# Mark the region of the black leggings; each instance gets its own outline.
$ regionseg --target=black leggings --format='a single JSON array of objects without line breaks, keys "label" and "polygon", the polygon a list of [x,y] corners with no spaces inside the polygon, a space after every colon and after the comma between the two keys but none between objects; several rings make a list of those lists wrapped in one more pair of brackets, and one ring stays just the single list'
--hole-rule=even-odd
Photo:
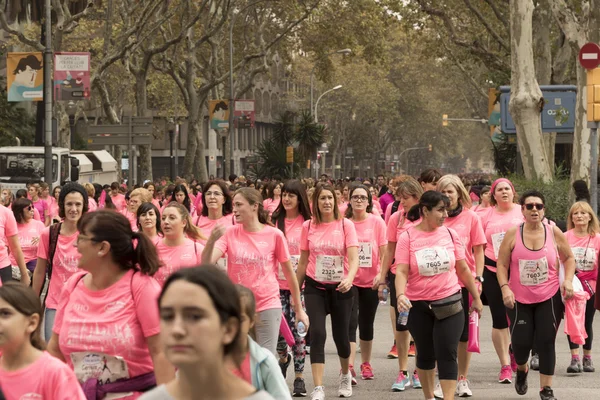
[{"label": "black leggings", "polygon": [[396,292],[395,281],[396,275],[389,271],[387,277],[387,283],[389,288],[389,292],[390,306],[394,309],[395,317],[396,324],[395,325],[396,331],[401,332],[408,331],[408,324],[404,325],[399,324],[398,321],[399,313],[397,307],[397,296]]},{"label": "black leggings", "polygon": [[[593,332],[593,321],[596,310],[594,306],[595,294],[590,297],[590,299],[586,302],[585,321],[585,326],[586,332],[588,336],[585,341],[583,348],[585,350],[592,350]],[[571,350],[578,349],[580,345],[572,342],[571,341],[568,335],[569,346]]]},{"label": "black leggings", "polygon": [[463,311],[465,316],[462,333],[459,340],[461,342],[468,342],[469,336],[469,291],[465,288],[461,288],[463,307]]},{"label": "black leggings", "polygon": [[1,268],[0,269],[0,282],[5,283],[13,280],[12,275],[12,269],[10,265],[9,266]]},{"label": "black leggings", "polygon": [[483,290],[487,299],[492,319],[492,325],[494,329],[504,329],[508,328],[507,312],[503,300],[501,290],[499,286],[496,273],[491,271],[485,266],[483,274],[484,281],[483,284]]},{"label": "black leggings", "polygon": [[358,326],[360,330],[360,340],[367,341],[372,341],[374,336],[374,323],[378,305],[379,303],[378,292],[368,288],[353,286],[352,290],[354,293],[354,299],[351,313],[349,333],[350,342],[356,343],[356,331]]},{"label": "black leggings", "polygon": [[[305,300],[306,312],[310,320],[311,349],[310,354],[311,363],[325,363],[325,355],[324,348],[327,335],[326,330],[326,318],[327,314],[331,314],[331,321],[333,338],[340,358],[348,358],[350,354],[349,328],[353,299],[353,290],[343,293],[335,290],[335,285],[328,285],[328,289],[315,287],[315,282],[307,278],[306,283],[304,296]],[[316,283],[320,287],[324,287],[320,284]]]},{"label": "black leggings", "polygon": [[511,338],[513,354],[518,365],[523,365],[527,363],[534,343],[539,356],[539,373],[546,375],[553,375],[556,361],[555,346],[556,335],[561,321],[564,310],[560,292],[559,290],[553,297],[541,303],[527,304],[516,302],[513,309],[507,309],[511,324]]},{"label": "black leggings", "polygon": [[423,301],[413,301],[407,324],[416,346],[416,367],[423,370],[434,370],[437,361],[440,380],[456,380],[458,375],[457,354],[457,350],[459,339],[463,330],[465,316],[463,311],[442,320],[437,320],[429,307],[427,302]]}]

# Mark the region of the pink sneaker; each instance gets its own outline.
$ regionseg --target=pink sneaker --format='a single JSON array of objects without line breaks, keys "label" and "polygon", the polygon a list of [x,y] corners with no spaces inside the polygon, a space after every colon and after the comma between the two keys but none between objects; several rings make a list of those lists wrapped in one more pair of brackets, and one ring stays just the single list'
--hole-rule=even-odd
[{"label": "pink sneaker", "polygon": [[374,376],[371,364],[369,362],[365,362],[360,365],[361,377],[364,380],[370,380],[374,379]]},{"label": "pink sneaker", "polygon": [[350,364],[349,369],[351,373],[352,379],[351,377],[351,382],[352,386],[357,386],[356,373],[354,369],[352,364],[351,366]]},{"label": "pink sneaker", "polygon": [[499,383],[509,384],[512,383],[512,370],[510,365],[505,365],[507,366],[502,366],[499,376]]}]

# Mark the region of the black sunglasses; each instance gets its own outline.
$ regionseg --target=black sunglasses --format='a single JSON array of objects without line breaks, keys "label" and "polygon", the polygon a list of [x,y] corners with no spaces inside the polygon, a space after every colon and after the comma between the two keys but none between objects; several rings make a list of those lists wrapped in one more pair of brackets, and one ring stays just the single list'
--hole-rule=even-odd
[{"label": "black sunglasses", "polygon": [[544,209],[544,204],[532,203],[528,203],[530,204],[525,204],[525,207],[526,209],[531,211],[535,206],[536,210],[540,211]]}]

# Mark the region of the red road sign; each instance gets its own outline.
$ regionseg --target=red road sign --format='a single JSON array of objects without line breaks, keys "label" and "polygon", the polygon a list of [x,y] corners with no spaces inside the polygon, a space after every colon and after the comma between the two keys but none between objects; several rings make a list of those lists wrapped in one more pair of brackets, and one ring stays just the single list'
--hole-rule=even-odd
[{"label": "red road sign", "polygon": [[579,53],[579,61],[582,66],[586,69],[594,69],[600,65],[600,46],[595,43],[586,43],[581,49]]}]

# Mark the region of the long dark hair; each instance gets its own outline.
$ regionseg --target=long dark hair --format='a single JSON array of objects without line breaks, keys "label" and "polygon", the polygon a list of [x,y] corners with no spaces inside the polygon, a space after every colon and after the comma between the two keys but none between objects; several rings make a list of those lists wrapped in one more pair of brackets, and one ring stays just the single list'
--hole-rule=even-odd
[{"label": "long dark hair", "polygon": [[263,198],[266,199],[274,199],[274,191],[277,186],[282,184],[278,180],[273,180],[266,186],[266,190],[264,195],[263,193]]},{"label": "long dark hair", "polygon": [[407,216],[408,220],[415,221],[424,216],[423,209],[425,208],[430,211],[435,207],[441,202],[443,202],[447,208],[450,204],[450,201],[448,197],[437,191],[431,190],[425,192],[420,198],[419,203],[414,206],[408,211]]},{"label": "long dark hair", "polygon": [[180,192],[184,193],[185,197],[183,202],[183,206],[189,211],[187,212],[191,212],[191,204],[189,194],[185,186],[181,184],[175,186],[172,193],[169,203],[173,202],[177,202],[176,197],[176,193]]},{"label": "long dark hair", "polygon": [[[112,260],[124,270],[128,270],[132,269],[139,270],[144,274],[152,276],[157,272],[161,265],[155,247],[149,238],[145,234],[138,232],[133,232],[129,221],[124,215],[108,210],[98,210],[94,212],[86,214],[78,221],[78,231],[81,233],[88,233],[96,243],[105,241],[110,244]],[[138,240],[136,245],[134,240]]]},{"label": "long dark hair", "polygon": [[[287,193],[296,195],[298,199],[298,211],[305,221],[311,218],[311,212],[306,192],[305,186],[299,180],[289,180],[283,184],[282,193],[282,198],[284,193]],[[282,200],[276,209],[273,213],[271,218],[274,224],[285,234],[285,225],[286,211]]]},{"label": "long dark hair", "polygon": [[205,184],[202,191],[202,206],[203,206],[201,214],[206,217],[208,216],[208,210],[206,202],[206,198],[205,194],[211,186],[215,185],[220,188],[225,198],[225,201],[222,207],[222,212],[223,216],[230,215],[233,211],[233,204],[232,197],[227,185],[223,181],[217,180],[212,180]]},{"label": "long dark hair", "polygon": [[12,205],[12,211],[16,220],[17,223],[22,224],[26,221],[24,221],[23,211],[28,207],[32,206],[32,201],[26,198],[20,198],[16,200],[15,200]]},{"label": "long dark hair", "polygon": [[353,184],[349,186],[348,202],[348,206],[345,213],[345,218],[352,218],[353,214],[352,204],[351,199],[353,192],[358,189],[362,189],[366,191],[368,199],[368,204],[366,210],[367,214],[371,213],[373,208],[373,203],[372,196],[369,189],[366,185],[362,184]]},{"label": "long dark hair", "polygon": [[4,282],[0,289],[0,298],[9,304],[21,314],[30,317],[35,314],[38,314],[39,318],[38,325],[34,331],[30,334],[30,341],[33,347],[40,350],[44,350],[46,346],[45,342],[41,339],[41,331],[43,312],[42,306],[39,298],[35,293],[32,288],[24,286],[20,283],[12,281]]},{"label": "long dark hair", "polygon": [[159,209],[151,202],[143,202],[139,207],[137,211],[136,221],[139,231],[142,231],[142,227],[139,221],[142,214],[146,213],[152,210],[155,212],[156,218],[156,228],[157,234],[163,235],[161,227],[161,218]]}]

